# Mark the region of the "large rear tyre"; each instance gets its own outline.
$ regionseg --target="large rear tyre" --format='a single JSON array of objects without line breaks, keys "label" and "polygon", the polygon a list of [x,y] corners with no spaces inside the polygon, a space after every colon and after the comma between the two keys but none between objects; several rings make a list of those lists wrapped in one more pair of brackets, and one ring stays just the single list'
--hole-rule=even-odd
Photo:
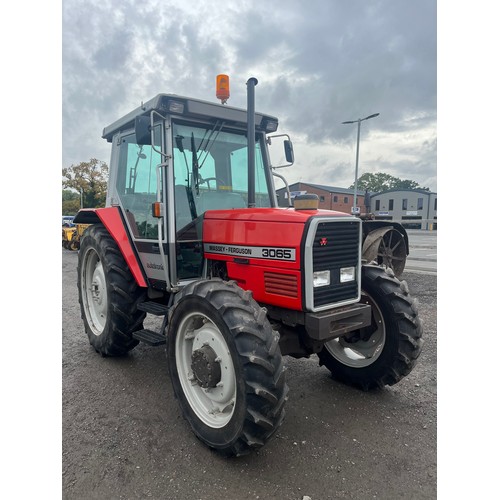
[{"label": "large rear tyre", "polygon": [[198,281],[187,286],[176,297],[176,301],[170,318],[167,339],[167,352],[170,375],[175,395],[179,402],[183,414],[198,438],[207,445],[225,456],[237,456],[246,454],[263,446],[274,433],[284,418],[284,405],[288,390],[285,380],[283,363],[279,345],[279,334],[272,330],[265,311],[252,298],[250,292],[245,292],[234,283],[214,279]]},{"label": "large rear tyre", "polygon": [[411,372],[422,349],[422,328],[415,302],[410,296],[406,282],[398,280],[391,269],[386,269],[372,265],[365,265],[362,269],[362,302],[372,306],[372,325],[327,342],[319,353],[320,365],[324,365],[331,371],[333,378],[345,383],[358,386],[365,390],[395,384]]},{"label": "large rear tyre", "polygon": [[132,338],[132,333],[137,330],[142,329],[142,323],[146,313],[137,310],[137,304],[145,299],[145,291],[138,286],[129,269],[116,243],[105,228],[98,223],[89,227],[82,236],[78,258],[77,281],[78,285],[81,314],[90,343],[100,354],[107,356],[117,356],[125,354],[137,345],[138,341]]}]

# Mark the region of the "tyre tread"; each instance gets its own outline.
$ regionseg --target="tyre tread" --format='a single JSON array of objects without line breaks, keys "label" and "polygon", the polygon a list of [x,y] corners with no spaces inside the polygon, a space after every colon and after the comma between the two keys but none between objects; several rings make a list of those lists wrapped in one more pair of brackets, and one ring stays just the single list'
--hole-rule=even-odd
[{"label": "tyre tread", "polygon": [[[171,316],[175,313],[176,306],[185,298],[193,295],[207,300],[223,319],[231,334],[242,366],[245,386],[246,409],[241,433],[229,444],[214,449],[226,456],[237,456],[244,455],[263,446],[276,431],[284,418],[284,405],[288,391],[284,375],[284,367],[279,346],[279,334],[272,329],[267,318],[267,311],[253,300],[251,292],[242,290],[235,282],[215,278],[208,280],[201,280],[190,284],[177,294]],[[204,437],[197,435],[202,441]]]},{"label": "tyre tread", "polygon": [[[78,277],[79,302],[81,310],[81,314],[90,343],[101,354],[107,356],[120,356],[125,354],[137,345],[138,341],[132,338],[132,332],[141,329],[146,313],[137,309],[137,303],[144,301],[145,291],[138,286],[129,269],[116,243],[102,224],[94,224],[86,230],[81,239],[77,273]],[[82,291],[82,276],[83,256],[90,245],[97,251],[105,269],[108,292],[108,319],[104,331],[98,337],[93,333],[88,323],[83,302]]]},{"label": "tyre tread", "polygon": [[[370,365],[364,368],[350,368],[335,359],[325,348],[318,354],[320,366],[324,365],[331,371],[332,377],[346,383],[359,386],[364,390],[396,384],[411,372],[414,367],[421,352],[423,344],[422,337],[423,329],[418,313],[417,301],[410,296],[407,282],[398,280],[393,273],[389,273],[382,267],[370,264],[363,266],[363,283],[369,289],[378,289],[383,296],[385,302],[390,310],[391,320],[396,326],[397,334],[396,350],[392,356],[381,369],[380,365],[375,369]],[[378,359],[373,365],[377,365]]]}]

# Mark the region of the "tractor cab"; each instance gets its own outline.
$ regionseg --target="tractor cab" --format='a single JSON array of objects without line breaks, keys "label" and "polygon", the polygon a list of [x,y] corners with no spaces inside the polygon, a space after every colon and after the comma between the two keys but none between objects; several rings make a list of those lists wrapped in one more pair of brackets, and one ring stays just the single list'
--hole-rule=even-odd
[{"label": "tractor cab", "polygon": [[[278,125],[277,117],[255,113],[255,141],[247,141],[247,111],[239,109],[170,94],[160,94],[103,130],[103,137],[112,143],[111,166],[106,206],[120,206],[130,236],[134,243],[143,268],[152,285],[168,290],[203,276],[202,225],[204,214],[209,210],[230,210],[248,207],[265,208],[276,207],[277,203],[266,142],[266,134],[276,132]],[[253,149],[253,171],[249,177],[249,146]],[[251,199],[249,201],[249,179],[253,183]]]}]

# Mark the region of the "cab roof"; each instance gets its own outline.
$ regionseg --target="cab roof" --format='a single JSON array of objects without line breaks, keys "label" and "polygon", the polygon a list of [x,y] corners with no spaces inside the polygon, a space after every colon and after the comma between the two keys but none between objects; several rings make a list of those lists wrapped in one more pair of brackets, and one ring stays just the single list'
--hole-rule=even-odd
[{"label": "cab roof", "polygon": [[[136,116],[148,116],[153,110],[163,116],[169,115],[180,117],[204,119],[211,121],[222,120],[228,124],[243,126],[247,124],[247,110],[240,108],[236,108],[216,103],[175,95],[177,94],[158,94],[158,95],[103,129],[102,137],[111,143],[113,137],[118,131],[133,128]],[[270,115],[259,113],[255,113],[255,125],[257,130],[262,130],[268,132],[272,132],[276,131],[278,124],[278,119]]]}]

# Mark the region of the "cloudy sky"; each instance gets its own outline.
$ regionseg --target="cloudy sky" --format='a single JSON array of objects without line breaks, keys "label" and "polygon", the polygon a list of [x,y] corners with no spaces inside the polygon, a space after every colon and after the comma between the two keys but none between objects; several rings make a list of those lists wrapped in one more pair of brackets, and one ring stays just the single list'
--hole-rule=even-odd
[{"label": "cloudy sky", "polygon": [[63,0],[62,8],[62,167],[93,158],[109,161],[109,144],[101,138],[102,128],[158,93],[173,93],[217,102],[214,89],[216,74],[223,73],[230,75],[231,95],[229,106],[246,107],[246,82],[250,76],[257,77],[256,109],[280,117],[279,133],[289,133],[294,143],[296,164],[284,172],[289,182],[302,181],[347,187],[354,182],[357,125],[340,124],[376,113],[381,116],[361,123],[359,175],[368,172],[384,172],[403,179],[410,179],[436,192],[436,107],[436,0],[292,0],[273,2],[242,0],[221,2],[201,0]]}]

